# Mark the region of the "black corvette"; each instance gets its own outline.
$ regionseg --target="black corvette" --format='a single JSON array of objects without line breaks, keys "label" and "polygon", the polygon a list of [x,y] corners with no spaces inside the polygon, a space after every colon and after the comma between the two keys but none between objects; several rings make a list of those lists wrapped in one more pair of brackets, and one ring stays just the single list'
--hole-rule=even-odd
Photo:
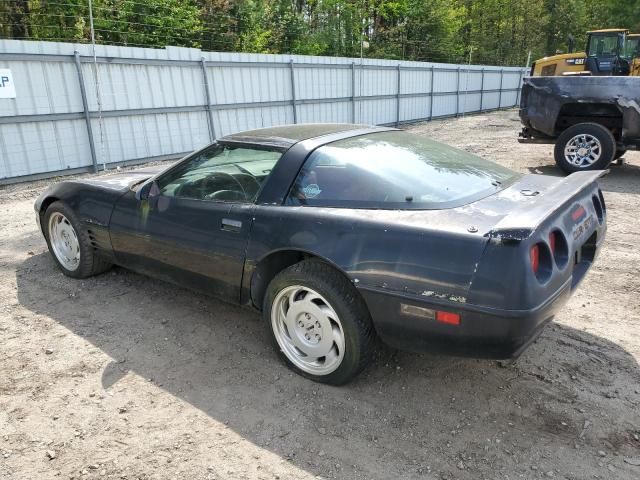
[{"label": "black corvette", "polygon": [[571,294],[597,256],[606,232],[605,202],[596,182],[602,172],[579,172],[562,179],[538,175],[522,175],[453,148],[396,129],[339,124],[316,124],[268,128],[230,135],[162,170],[147,169],[91,179],[64,181],[49,188],[35,201],[36,217],[56,262],[65,274],[78,279],[97,274],[116,264],[263,311],[276,349],[292,369],[316,381],[337,384],[346,383],[368,363],[376,336],[394,347],[417,351],[433,351],[490,358],[508,358],[517,355],[537,336]]}]

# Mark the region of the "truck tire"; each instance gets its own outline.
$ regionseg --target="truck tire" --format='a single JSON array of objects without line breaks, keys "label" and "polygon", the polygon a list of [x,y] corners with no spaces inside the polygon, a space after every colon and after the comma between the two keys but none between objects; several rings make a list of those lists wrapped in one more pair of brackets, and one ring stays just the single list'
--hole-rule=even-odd
[{"label": "truck tire", "polygon": [[616,151],[616,142],[610,130],[597,123],[580,123],[567,128],[557,139],[554,151],[555,161],[559,168],[568,173],[590,170],[602,170],[607,168],[614,158]]}]

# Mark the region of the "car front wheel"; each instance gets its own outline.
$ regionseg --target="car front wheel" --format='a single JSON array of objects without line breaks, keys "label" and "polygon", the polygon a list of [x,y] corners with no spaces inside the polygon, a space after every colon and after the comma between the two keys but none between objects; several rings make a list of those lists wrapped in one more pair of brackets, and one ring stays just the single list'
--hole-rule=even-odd
[{"label": "car front wheel", "polygon": [[318,382],[336,385],[347,383],[365,368],[372,356],[375,334],[367,308],[356,289],[342,274],[323,262],[315,260],[305,260],[282,271],[269,284],[265,297],[263,311],[275,347],[287,366],[301,375]]},{"label": "car front wheel", "polygon": [[606,169],[613,159],[616,152],[616,142],[610,130],[598,123],[580,123],[567,128],[558,138],[554,150],[555,161],[562,170],[568,173],[589,170],[599,170]]},{"label": "car front wheel", "polygon": [[95,254],[88,232],[80,225],[74,213],[65,203],[58,201],[51,204],[47,209],[44,215],[43,229],[49,249],[54,259],[64,274],[74,278],[85,278],[103,272],[111,267],[110,263]]}]

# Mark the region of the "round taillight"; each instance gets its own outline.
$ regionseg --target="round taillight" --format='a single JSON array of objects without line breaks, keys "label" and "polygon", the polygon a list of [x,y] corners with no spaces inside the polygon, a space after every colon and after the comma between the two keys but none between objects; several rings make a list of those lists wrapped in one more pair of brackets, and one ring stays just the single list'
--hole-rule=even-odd
[{"label": "round taillight", "polygon": [[538,244],[537,244],[532,247],[531,246],[530,254],[530,258],[531,266],[533,273],[537,275],[539,268],[539,257],[540,249]]},{"label": "round taillight", "polygon": [[551,253],[547,244],[543,242],[538,242],[530,248],[529,256],[530,262],[530,267],[533,273],[541,283],[547,281],[550,277],[553,269]]},{"label": "round taillight", "polygon": [[568,246],[566,238],[562,232],[558,230],[553,230],[549,235],[549,246],[551,253],[557,267],[561,269],[565,267],[567,263],[568,257]]}]

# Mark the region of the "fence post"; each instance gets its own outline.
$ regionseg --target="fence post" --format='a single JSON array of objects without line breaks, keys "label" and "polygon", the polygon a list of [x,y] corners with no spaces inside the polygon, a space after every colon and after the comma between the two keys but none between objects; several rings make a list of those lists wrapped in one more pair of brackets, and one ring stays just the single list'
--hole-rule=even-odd
[{"label": "fence post", "polygon": [[520,99],[522,88],[523,79],[524,75],[527,70],[528,69],[523,69],[520,73],[519,77],[518,90],[516,98],[516,102],[514,106],[519,106],[520,104]]},{"label": "fence post", "polygon": [[498,110],[501,110],[501,103],[503,86],[503,82],[504,68],[501,68],[500,73],[499,95],[498,108]]},{"label": "fence post", "polygon": [[206,100],[205,108],[207,113],[207,117],[211,142],[215,141],[216,136],[212,112],[211,109],[211,99],[208,80],[208,77],[206,69],[206,62],[203,56],[201,59],[201,67],[203,75]]},{"label": "fence post", "polygon": [[396,121],[395,126],[398,127],[400,122],[401,99],[400,95],[401,93],[401,66],[399,63],[397,66],[397,87],[396,98],[397,102],[396,109]]},{"label": "fence post", "polygon": [[356,112],[355,103],[355,87],[356,83],[355,76],[355,62],[351,62],[351,94],[352,92],[351,99],[351,115],[352,123],[356,123],[355,116],[355,110]]},{"label": "fence post", "polygon": [[430,86],[430,102],[429,119],[430,122],[433,118],[433,108],[434,86],[434,67],[435,66],[431,65]]},{"label": "fence post", "polygon": [[484,86],[485,74],[485,70],[483,67],[481,70],[481,83],[480,96],[481,94],[480,103],[480,111],[482,114],[483,110],[483,102]]},{"label": "fence post", "polygon": [[74,57],[79,83],[82,100],[87,131],[94,173],[98,172],[97,158],[96,153],[92,129],[89,109],[83,75],[81,68],[80,55],[77,49],[74,53]]},{"label": "fence post", "polygon": [[292,101],[293,116],[294,124],[298,123],[297,117],[296,98],[295,79],[294,62],[292,58],[290,61],[290,67],[291,87],[292,97],[291,101]]},{"label": "fence post", "polygon": [[459,115],[459,106],[460,86],[460,66],[457,67],[456,78],[456,112],[455,116],[458,117]]}]

